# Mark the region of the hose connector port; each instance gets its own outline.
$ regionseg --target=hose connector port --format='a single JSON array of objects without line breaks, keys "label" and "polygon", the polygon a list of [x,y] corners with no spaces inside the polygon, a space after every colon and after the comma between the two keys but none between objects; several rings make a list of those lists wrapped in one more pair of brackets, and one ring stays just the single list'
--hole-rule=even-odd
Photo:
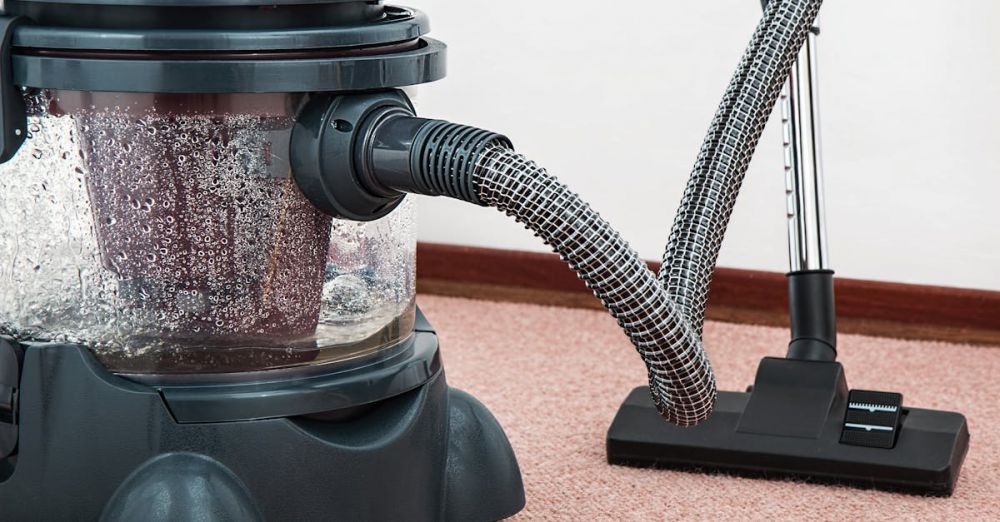
[{"label": "hose connector port", "polygon": [[410,117],[394,117],[384,121],[375,129],[372,139],[365,147],[368,161],[365,166],[372,181],[384,183],[396,190],[434,196],[445,196],[481,205],[473,182],[475,169],[481,156],[492,147],[513,148],[510,140],[500,134],[470,126],[456,124],[440,120],[427,120]]},{"label": "hose connector port", "polygon": [[299,112],[291,137],[290,160],[294,179],[300,190],[318,209],[331,216],[357,221],[371,221],[387,215],[402,202],[404,194],[398,191],[381,190],[381,185],[365,181],[360,174],[364,145],[370,139],[374,126],[368,122],[379,122],[386,114],[413,115],[413,106],[402,91],[387,91],[371,94],[342,96],[327,94],[314,94]]},{"label": "hose connector port", "polygon": [[317,95],[302,108],[292,136],[291,162],[295,180],[303,194],[318,208],[331,216],[359,221],[378,219],[392,211],[408,193],[452,197],[481,205],[473,184],[473,174],[480,156],[493,147],[512,148],[510,141],[502,135],[473,127],[416,117],[408,98],[400,90],[380,93],[339,96]]}]

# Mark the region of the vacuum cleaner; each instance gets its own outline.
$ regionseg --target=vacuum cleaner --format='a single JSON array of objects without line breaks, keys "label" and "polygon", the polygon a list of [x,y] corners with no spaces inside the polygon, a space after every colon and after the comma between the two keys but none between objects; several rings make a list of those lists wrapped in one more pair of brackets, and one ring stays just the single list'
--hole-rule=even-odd
[{"label": "vacuum cleaner", "polygon": [[[319,519],[494,520],[516,514],[526,502],[516,458],[499,424],[481,403],[447,385],[435,330],[415,305],[415,218],[407,194],[449,197],[503,211],[543,238],[585,282],[616,319],[646,364],[650,385],[630,398],[608,436],[611,460],[634,463],[715,465],[896,478],[925,486],[914,462],[932,461],[950,446],[955,464],[943,472],[954,481],[968,437],[958,415],[903,408],[892,395],[848,392],[833,348],[830,272],[805,268],[793,280],[797,334],[788,359],[764,361],[752,395],[719,393],[700,339],[708,286],[730,213],[750,157],[819,10],[819,0],[771,1],[715,119],[675,221],[663,271],[655,275],[615,230],[575,193],[522,155],[503,134],[416,115],[409,89],[444,77],[446,46],[428,37],[428,17],[415,10],[362,0],[7,0],[0,18],[0,446],[0,518],[7,520],[314,520]],[[892,427],[890,444],[877,427]],[[830,429],[846,426],[833,442]]]},{"label": "vacuum cleaner", "polygon": [[323,120],[325,108],[348,107],[352,95],[410,109],[403,89],[444,77],[446,46],[428,37],[428,18],[418,11],[366,1],[176,0],[6,1],[2,24],[0,215],[0,520],[493,520],[513,515],[525,505],[518,463],[497,421],[476,399],[447,385],[435,330],[415,306],[415,229],[413,206],[400,200],[345,210],[340,220],[305,196],[309,162],[353,165],[355,160],[322,143],[324,134],[349,136],[349,122]]}]

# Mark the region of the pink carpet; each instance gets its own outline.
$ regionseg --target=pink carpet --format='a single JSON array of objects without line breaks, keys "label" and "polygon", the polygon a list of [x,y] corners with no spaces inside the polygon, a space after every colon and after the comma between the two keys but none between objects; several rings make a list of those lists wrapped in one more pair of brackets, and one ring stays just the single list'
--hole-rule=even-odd
[{"label": "pink carpet", "polygon": [[[849,488],[612,466],[605,463],[604,436],[619,404],[633,387],[644,384],[644,365],[609,315],[594,311],[427,296],[421,296],[419,303],[440,334],[449,383],[474,394],[491,409],[508,433],[523,471],[528,507],[515,519],[528,520],[806,519],[811,520],[1000,520],[1000,349],[844,335],[840,340],[841,355],[851,387],[900,390],[910,405],[963,412],[968,417],[973,441],[954,497],[930,498]],[[752,381],[760,357],[783,354],[788,332],[775,328],[709,322],[704,337],[722,389],[741,390]]]}]

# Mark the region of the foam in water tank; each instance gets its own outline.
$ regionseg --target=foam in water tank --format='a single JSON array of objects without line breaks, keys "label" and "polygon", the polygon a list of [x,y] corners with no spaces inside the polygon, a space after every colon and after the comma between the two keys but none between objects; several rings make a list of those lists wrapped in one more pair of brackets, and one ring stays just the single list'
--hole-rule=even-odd
[{"label": "foam in water tank", "polygon": [[23,339],[86,344],[111,369],[128,373],[211,373],[265,369],[334,361],[369,353],[410,334],[414,320],[414,208],[408,203],[382,220],[368,224],[333,220],[311,207],[289,176],[288,141],[301,96],[280,94],[177,95],[58,92],[29,93],[29,137],[16,158],[0,169],[0,321],[4,333]]}]

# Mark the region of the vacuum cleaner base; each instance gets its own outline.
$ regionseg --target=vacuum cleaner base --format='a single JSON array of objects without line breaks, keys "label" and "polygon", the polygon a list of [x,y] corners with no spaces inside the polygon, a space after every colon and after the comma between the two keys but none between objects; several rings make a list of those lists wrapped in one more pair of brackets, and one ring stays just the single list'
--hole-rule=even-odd
[{"label": "vacuum cleaner base", "polygon": [[[968,448],[969,434],[965,418],[958,413],[899,407],[894,418],[890,406],[869,402],[855,402],[855,398],[880,398],[878,393],[853,391],[848,395],[840,363],[766,359],[761,364],[756,383],[749,393],[720,392],[714,413],[707,421],[688,429],[666,423],[655,409],[646,386],[632,391],[620,409],[609,430],[607,441],[608,462],[622,465],[723,471],[752,476],[803,478],[807,480],[938,495],[951,495]],[[895,419],[896,426],[879,426],[877,418]]]},{"label": "vacuum cleaner base", "polygon": [[[525,500],[518,464],[502,429],[487,409],[470,395],[448,387],[439,361],[436,335],[426,325],[419,328],[398,358],[377,361],[362,369],[372,386],[386,387],[418,375],[423,382],[411,390],[373,404],[347,418],[297,413],[295,408],[337,404],[356,389],[361,378],[348,371],[279,383],[229,384],[185,390],[144,385],[111,374],[80,346],[33,346],[26,349],[20,385],[19,443],[16,454],[0,461],[0,520],[43,520],[162,521],[173,520],[497,520],[522,510]],[[283,403],[288,416],[275,416]],[[372,380],[385,373],[389,379]],[[407,364],[412,359],[426,364]]]}]

